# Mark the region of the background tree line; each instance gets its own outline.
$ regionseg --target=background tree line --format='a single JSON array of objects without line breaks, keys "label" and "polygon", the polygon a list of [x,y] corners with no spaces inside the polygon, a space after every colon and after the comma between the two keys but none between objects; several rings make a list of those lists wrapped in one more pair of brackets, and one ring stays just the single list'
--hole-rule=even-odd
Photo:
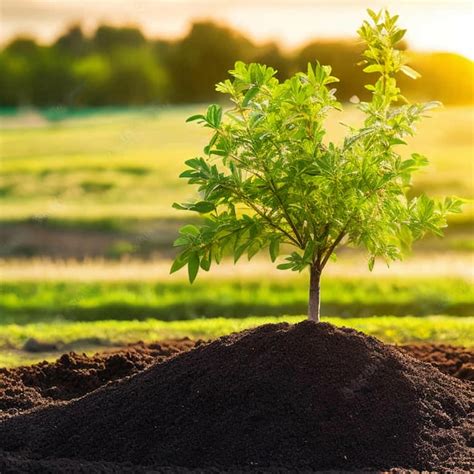
[{"label": "background tree line", "polygon": [[[44,106],[63,105],[69,107],[206,102],[215,99],[214,85],[227,76],[227,72],[238,58],[246,62],[261,62],[276,68],[280,79],[285,79],[298,70],[305,70],[308,62],[318,62],[333,65],[334,74],[342,80],[337,86],[339,99],[345,101],[355,94],[364,100],[369,93],[363,88],[368,79],[358,64],[362,46],[355,41],[337,41],[315,40],[294,51],[285,52],[275,43],[258,45],[237,31],[209,22],[196,22],[191,27],[187,35],[178,40],[147,39],[138,28],[100,25],[91,36],[86,36],[80,26],[73,26],[49,46],[40,45],[33,39],[24,37],[13,40],[0,52],[0,106]],[[411,53],[410,65],[422,74],[422,78],[416,81],[400,77],[401,86],[411,98],[421,100],[438,99],[447,104],[464,104],[473,102],[472,74],[474,62],[454,53]]]}]

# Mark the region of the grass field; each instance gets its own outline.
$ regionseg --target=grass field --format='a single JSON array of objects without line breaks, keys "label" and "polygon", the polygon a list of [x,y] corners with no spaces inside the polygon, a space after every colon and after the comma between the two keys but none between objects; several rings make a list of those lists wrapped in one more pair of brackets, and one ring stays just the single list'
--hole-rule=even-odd
[{"label": "grass field", "polygon": [[[185,118],[203,107],[191,108],[149,109],[139,112],[86,116],[53,123],[40,123],[38,127],[8,128],[2,130],[2,166],[0,182],[0,195],[3,220],[18,220],[40,217],[76,222],[118,219],[151,219],[184,216],[171,208],[172,202],[190,196],[184,180],[179,180],[178,176],[185,160],[200,154],[209,132],[193,124],[185,124]],[[427,155],[433,164],[415,180],[415,190],[423,190],[435,195],[447,193],[469,198],[474,198],[472,183],[472,142],[473,108],[443,108],[421,124],[418,136],[410,142],[406,152],[416,151]],[[357,110],[350,109],[345,113],[332,115],[329,120],[329,138],[339,140],[344,132],[338,121],[355,124],[361,120]],[[460,220],[472,220],[472,205]]]},{"label": "grass field", "polygon": [[[11,281],[2,284],[2,301],[0,305],[3,323],[24,323],[55,320],[87,321],[107,319],[121,320],[155,318],[162,320],[192,319],[198,317],[235,317],[301,314],[306,312],[308,288],[306,278],[290,274],[287,278],[262,280],[256,275],[245,279],[238,279],[197,281],[192,287],[185,281],[117,282],[69,282],[59,281],[33,282]],[[422,316],[437,314],[464,316],[474,315],[474,291],[469,281],[459,278],[375,278],[329,277],[324,279],[322,309],[324,315],[347,317],[358,317],[388,315],[403,316],[407,315]]]},{"label": "grass field", "polygon": [[[159,340],[184,337],[210,339],[262,324],[284,322],[295,323],[302,320],[304,316],[285,316],[283,317],[254,317],[234,319],[230,318],[196,319],[189,321],[178,321],[166,322],[153,319],[142,321],[119,321],[111,320],[88,322],[65,322],[0,325],[0,366],[14,366],[33,363],[46,359],[52,360],[58,357],[58,353],[32,354],[17,350],[28,338],[35,338],[47,342],[65,344],[64,349],[90,353],[106,347],[121,346],[130,342]],[[450,344],[472,346],[474,339],[474,317],[463,318],[448,316],[434,316],[425,318],[384,316],[379,318],[325,318],[325,321],[341,326],[355,328],[389,343],[401,343],[435,341]]]}]

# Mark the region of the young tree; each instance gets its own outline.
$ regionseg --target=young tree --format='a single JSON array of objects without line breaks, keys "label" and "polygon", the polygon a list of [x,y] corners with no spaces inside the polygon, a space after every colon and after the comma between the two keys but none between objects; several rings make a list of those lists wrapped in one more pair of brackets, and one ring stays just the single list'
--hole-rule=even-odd
[{"label": "young tree", "polygon": [[[424,194],[408,199],[412,173],[428,163],[426,158],[416,153],[405,159],[400,156],[398,147],[405,144],[404,138],[414,134],[416,121],[439,103],[416,104],[410,105],[400,93],[395,77],[399,71],[415,79],[418,74],[405,64],[403,53],[395,47],[406,31],[396,26],[397,16],[369,11],[371,21],[365,21],[358,32],[367,46],[363,55],[364,72],[378,74],[375,84],[366,86],[372,94],[371,101],[358,104],[366,119],[361,128],[350,128],[341,144],[326,143],[324,121],[329,110],[341,108],[330,85],[337,82],[329,66],[308,65],[307,73],[299,73],[281,84],[275,77],[276,71],[263,65],[238,62],[230,73],[233,79],[217,84],[217,90],[230,96],[234,107],[224,113],[219,105],[211,105],[205,115],[193,115],[187,121],[197,121],[212,130],[212,136],[202,156],[185,161],[188,168],[180,176],[197,185],[202,199],[195,202],[173,204],[175,208],[207,215],[202,226],[185,225],[174,245],[182,248],[170,271],[176,271],[187,264],[190,282],[194,280],[200,268],[208,272],[212,261],[219,263],[223,254],[232,253],[236,262],[245,252],[251,258],[262,249],[268,248],[272,262],[282,253],[288,254],[278,268],[299,271],[309,268],[310,280],[308,318],[315,321],[320,319],[320,281],[322,272],[339,245],[346,244],[365,248],[368,254],[368,264],[371,271],[377,256],[389,262],[403,257],[413,242],[428,232],[441,236],[448,212],[460,212],[461,200],[454,197],[435,202]],[[296,249],[289,254],[289,245]]]}]

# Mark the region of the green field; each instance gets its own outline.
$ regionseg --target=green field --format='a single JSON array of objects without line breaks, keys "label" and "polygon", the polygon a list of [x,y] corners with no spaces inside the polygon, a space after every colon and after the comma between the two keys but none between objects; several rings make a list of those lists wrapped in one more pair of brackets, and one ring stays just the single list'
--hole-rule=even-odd
[{"label": "green field", "polygon": [[[190,196],[185,181],[177,178],[185,160],[201,154],[209,132],[193,124],[185,124],[186,117],[203,109],[202,106],[162,109],[149,109],[124,113],[75,116],[68,120],[50,123],[38,118],[37,126],[21,127],[21,120],[2,130],[2,165],[0,183],[0,195],[3,220],[18,220],[41,217],[74,222],[122,219],[152,219],[184,216],[171,208],[171,203]],[[410,142],[406,152],[415,151],[428,155],[432,165],[416,179],[415,188],[436,195],[447,193],[469,198],[474,198],[472,183],[472,139],[473,109],[469,107],[440,109],[421,124],[418,136]],[[347,112],[332,115],[329,120],[329,138],[336,140],[341,137],[344,129],[338,122],[357,124],[361,119],[355,108]],[[459,219],[471,220],[473,210],[470,206],[469,212]]]},{"label": "green field", "polygon": [[[306,313],[307,297],[307,285],[306,276],[290,275],[277,279],[258,280],[258,275],[247,279],[209,280],[198,281],[192,286],[185,281],[97,282],[67,282],[63,281],[35,282],[6,282],[2,284],[2,301],[0,305],[3,323],[24,323],[53,320],[88,321],[107,319],[121,320],[155,318],[166,321],[202,317],[234,317],[281,315],[297,315]],[[324,278],[322,312],[326,315],[346,317],[361,317],[386,315],[407,316],[423,316],[437,314],[464,316],[474,315],[474,291],[469,281],[461,278],[344,278]]]},{"label": "green field", "polygon": [[[34,355],[19,350],[29,337],[64,343],[63,350],[94,350],[101,346],[80,345],[84,338],[100,338],[107,345],[184,336],[210,338],[266,322],[300,320],[306,311],[307,276],[275,271],[260,260],[234,270],[229,261],[190,287],[182,273],[168,277],[170,250],[178,225],[192,216],[173,210],[170,204],[190,197],[190,191],[178,176],[186,159],[199,155],[206,140],[206,131],[183,121],[202,106],[95,113],[84,112],[62,121],[48,122],[37,113],[1,120],[0,221],[13,240],[3,246],[0,270],[0,366],[27,363],[43,358],[56,358],[58,353]],[[469,202],[463,215],[455,216],[444,240],[430,238],[419,245],[413,258],[388,270],[379,262],[371,275],[361,253],[345,249],[336,265],[330,265],[322,285],[323,313],[332,322],[363,330],[388,342],[440,341],[471,346],[474,339],[473,236],[474,206]],[[453,194],[470,199],[474,198],[472,149],[473,107],[442,109],[420,125],[419,136],[410,142],[406,152],[415,151],[428,155],[432,165],[417,177],[413,189],[433,195]],[[338,121],[354,124],[361,118],[353,108],[347,114],[330,116],[329,139],[338,139],[343,130]],[[70,247],[56,255],[55,251],[65,244]],[[91,248],[96,252],[92,260],[86,256]],[[31,246],[39,243],[44,255]]]}]

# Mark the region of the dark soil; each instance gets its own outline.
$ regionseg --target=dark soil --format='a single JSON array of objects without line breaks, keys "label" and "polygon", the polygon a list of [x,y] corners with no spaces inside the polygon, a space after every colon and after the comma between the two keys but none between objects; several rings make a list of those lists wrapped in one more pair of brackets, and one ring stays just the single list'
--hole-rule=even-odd
[{"label": "dark soil", "polygon": [[339,329],[324,323],[304,322],[293,326],[286,324],[268,325],[219,339],[149,367],[132,377],[108,384],[84,397],[66,402],[56,402],[20,415],[5,418],[0,425],[1,449],[31,459],[67,458],[92,463],[130,463],[136,466],[176,466],[187,468],[239,469],[278,468],[325,470],[383,469],[400,468],[424,470],[469,469],[474,467],[468,450],[473,444],[468,423],[474,393],[471,384],[443,374],[430,365],[405,355],[399,350],[350,329]]},{"label": "dark soil", "polygon": [[0,416],[12,415],[31,408],[49,404],[56,400],[60,401],[69,400],[80,397],[111,381],[117,380],[137,373],[156,362],[161,362],[170,356],[183,351],[188,350],[203,342],[186,339],[171,340],[150,344],[139,343],[127,346],[123,349],[101,353],[90,356],[73,353],[64,354],[54,363],[42,362],[35,365],[10,369],[0,368]]},{"label": "dark soil", "polygon": [[442,372],[464,380],[474,381],[474,349],[441,344],[413,344],[409,345],[399,346],[404,352],[422,361],[430,363],[436,367]]},{"label": "dark soil", "polygon": [[[35,407],[49,404],[55,401],[63,401],[78,398],[108,383],[137,373],[157,362],[161,362],[170,356],[202,344],[201,340],[195,341],[186,338],[179,340],[171,340],[146,344],[142,342],[131,344],[123,348],[99,353],[89,356],[72,352],[63,355],[54,363],[43,362],[35,365],[10,369],[0,368],[0,416],[10,416]],[[465,380],[474,380],[474,349],[440,344],[412,344],[397,347],[405,353],[425,362],[429,362],[444,373]]]}]

